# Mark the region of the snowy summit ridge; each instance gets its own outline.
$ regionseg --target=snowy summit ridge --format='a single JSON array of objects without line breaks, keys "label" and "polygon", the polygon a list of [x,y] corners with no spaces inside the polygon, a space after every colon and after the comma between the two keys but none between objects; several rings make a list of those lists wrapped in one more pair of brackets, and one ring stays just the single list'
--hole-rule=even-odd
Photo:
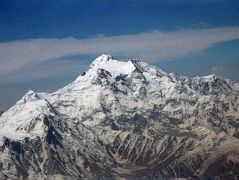
[{"label": "snowy summit ridge", "polygon": [[124,178],[167,179],[174,178],[207,177],[234,178],[238,175],[239,169],[239,82],[212,75],[201,77],[190,78],[165,72],[158,68],[137,60],[130,60],[126,62],[115,60],[112,56],[103,54],[92,62],[88,71],[83,73],[74,81],[68,85],[52,93],[38,93],[30,91],[24,96],[11,108],[0,117],[0,160],[1,166],[0,177],[16,178],[59,177],[68,176],[78,178],[89,177],[116,178]]}]

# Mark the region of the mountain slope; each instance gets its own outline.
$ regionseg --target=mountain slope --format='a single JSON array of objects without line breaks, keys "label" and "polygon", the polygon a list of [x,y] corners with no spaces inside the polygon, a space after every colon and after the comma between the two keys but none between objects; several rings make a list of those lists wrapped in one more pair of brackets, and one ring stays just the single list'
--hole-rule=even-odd
[{"label": "mountain slope", "polygon": [[233,178],[239,175],[239,83],[235,81],[218,77],[214,75],[191,78],[169,74],[155,67],[137,60],[131,60],[127,62],[122,62],[115,60],[109,55],[101,55],[91,65],[89,70],[83,73],[74,81],[63,88],[51,93],[37,93],[30,91],[0,118],[0,136],[1,148],[0,157],[2,177],[56,177],[61,176],[82,177],[139,178],[158,179],[194,177]]}]

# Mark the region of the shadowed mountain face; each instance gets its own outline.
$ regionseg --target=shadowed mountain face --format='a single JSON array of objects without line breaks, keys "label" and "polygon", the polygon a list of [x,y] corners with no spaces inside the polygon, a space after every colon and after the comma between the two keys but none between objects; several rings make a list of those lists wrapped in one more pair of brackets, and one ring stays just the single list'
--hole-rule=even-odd
[{"label": "shadowed mountain face", "polygon": [[0,116],[5,112],[0,110]]},{"label": "shadowed mountain face", "polygon": [[102,55],[92,62],[89,70],[81,75],[74,81],[65,87],[50,94],[30,91],[10,109],[3,114],[0,119],[0,177],[15,179],[20,177],[27,178],[53,178],[68,177],[75,178],[92,177],[116,179],[139,179],[204,178],[232,179],[239,178],[239,83],[235,81],[226,79],[213,75],[191,78],[169,74],[157,68],[137,60],[131,60],[127,62],[122,62],[115,60],[109,55]]}]

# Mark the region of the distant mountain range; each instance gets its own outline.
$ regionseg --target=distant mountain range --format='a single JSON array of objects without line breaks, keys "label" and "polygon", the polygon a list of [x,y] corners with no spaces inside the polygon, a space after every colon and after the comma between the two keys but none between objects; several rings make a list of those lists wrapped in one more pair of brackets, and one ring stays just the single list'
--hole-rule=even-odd
[{"label": "distant mountain range", "polygon": [[103,54],[92,62],[88,71],[81,74],[76,80],[64,87],[52,93],[39,93],[30,91],[0,118],[0,179],[8,178],[10,179],[27,178],[31,179],[52,177],[56,179],[66,177],[75,178],[122,179],[160,179],[183,178],[239,179],[239,82],[212,75],[201,77],[190,78],[165,72],[160,69],[137,60],[131,60],[127,62],[121,62]]}]

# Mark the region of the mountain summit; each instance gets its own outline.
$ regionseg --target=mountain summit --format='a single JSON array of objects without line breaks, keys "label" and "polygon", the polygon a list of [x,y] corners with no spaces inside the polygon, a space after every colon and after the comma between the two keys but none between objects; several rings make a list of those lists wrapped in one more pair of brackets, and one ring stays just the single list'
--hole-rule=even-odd
[{"label": "mountain summit", "polygon": [[39,93],[30,91],[24,96],[11,108],[0,117],[0,178],[16,179],[21,178],[50,178],[55,179],[67,177],[76,178],[83,178],[138,179],[200,178],[205,177],[223,179],[234,179],[239,176],[239,82],[211,75],[202,77],[189,78],[165,72],[138,60],[132,60],[125,62],[115,60],[112,56],[103,54],[92,62],[88,71],[83,73],[74,81],[68,85],[52,93]]}]

